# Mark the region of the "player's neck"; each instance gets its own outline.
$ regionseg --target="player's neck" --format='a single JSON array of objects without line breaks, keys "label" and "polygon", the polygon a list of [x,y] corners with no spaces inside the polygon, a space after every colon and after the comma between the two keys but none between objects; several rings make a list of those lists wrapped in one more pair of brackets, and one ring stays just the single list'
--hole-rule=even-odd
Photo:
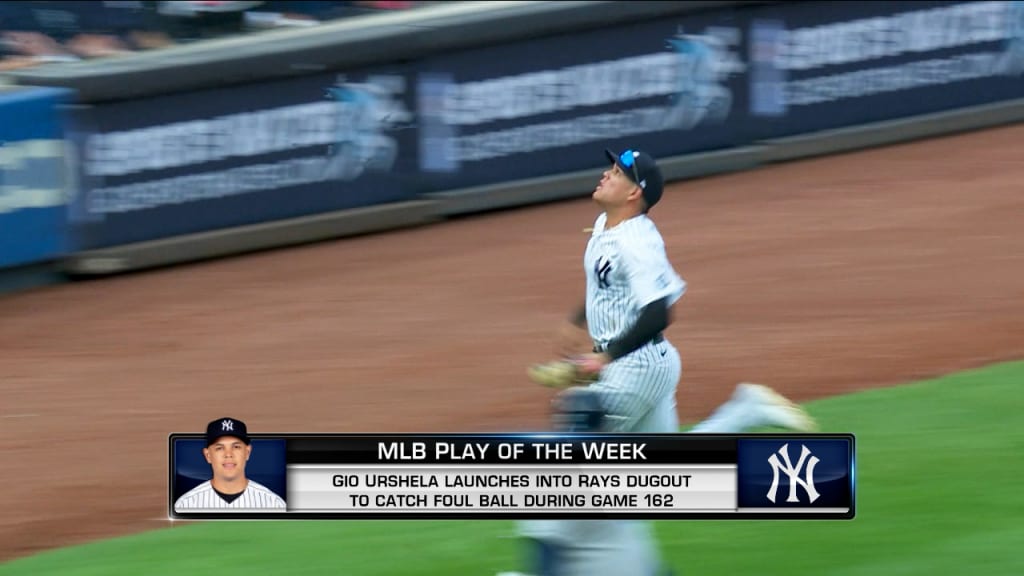
[{"label": "player's neck", "polygon": [[242,492],[247,488],[248,482],[247,478],[243,477],[237,479],[233,481],[228,481],[214,477],[211,481],[212,487],[218,491],[225,494],[234,494]]},{"label": "player's neck", "polygon": [[605,230],[611,229],[626,221],[642,214],[643,213],[628,205],[616,209],[606,208],[606,215]]}]

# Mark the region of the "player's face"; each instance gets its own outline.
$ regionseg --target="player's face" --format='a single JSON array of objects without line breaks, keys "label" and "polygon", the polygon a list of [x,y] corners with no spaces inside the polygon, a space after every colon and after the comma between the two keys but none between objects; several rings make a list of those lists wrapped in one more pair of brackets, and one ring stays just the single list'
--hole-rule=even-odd
[{"label": "player's face", "polygon": [[592,195],[593,199],[599,204],[606,207],[611,207],[624,205],[636,194],[639,189],[620,168],[617,164],[613,164],[603,174]]},{"label": "player's face", "polygon": [[226,481],[230,481],[244,477],[245,465],[251,453],[251,446],[247,445],[238,438],[228,437],[222,437],[204,451],[207,461],[212,467],[214,476]]}]

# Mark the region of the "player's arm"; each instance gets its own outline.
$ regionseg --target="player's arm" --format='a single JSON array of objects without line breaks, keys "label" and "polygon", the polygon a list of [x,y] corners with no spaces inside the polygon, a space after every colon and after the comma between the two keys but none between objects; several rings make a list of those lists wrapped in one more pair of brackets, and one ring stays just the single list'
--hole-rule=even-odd
[{"label": "player's arm", "polygon": [[586,305],[584,301],[575,308],[574,308],[569,318],[570,323],[577,328],[582,329],[586,327]]},{"label": "player's arm", "polygon": [[606,353],[613,361],[638,349],[666,330],[673,320],[672,308],[686,289],[685,282],[675,274],[668,262],[663,250],[654,250],[647,246],[639,245],[624,245],[622,252],[622,261],[626,266],[627,278],[637,303],[641,307],[638,319],[624,334],[607,346]]},{"label": "player's arm", "polygon": [[612,361],[616,360],[635,351],[660,334],[669,326],[671,318],[669,307],[668,297],[662,297],[643,307],[637,320],[621,337],[609,343],[606,349],[606,353]]},{"label": "player's arm", "polygon": [[[572,311],[569,317],[569,323],[576,328],[583,329],[587,328],[586,307],[585,297]],[[596,219],[590,233],[595,235],[598,231],[603,230],[607,219],[607,214],[602,212]]]},{"label": "player's arm", "polygon": [[585,331],[586,327],[586,309],[584,303],[577,308],[573,309],[566,322],[562,324],[557,335],[557,343],[554,351],[561,356],[568,357],[578,354],[584,350],[589,351],[591,345]]}]

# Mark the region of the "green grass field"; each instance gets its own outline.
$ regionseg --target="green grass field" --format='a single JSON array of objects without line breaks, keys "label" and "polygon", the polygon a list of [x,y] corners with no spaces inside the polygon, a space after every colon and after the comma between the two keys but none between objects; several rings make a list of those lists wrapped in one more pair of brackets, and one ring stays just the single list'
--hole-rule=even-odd
[{"label": "green grass field", "polygon": [[[1024,515],[1024,492],[1020,488],[1024,472],[1024,439],[1020,432],[1024,362],[999,365],[924,382],[822,400],[807,405],[828,432],[855,432],[858,441],[857,518],[851,521],[694,521],[662,522],[657,525],[661,546],[671,565],[683,574],[784,576],[1024,575]],[[0,565],[0,575],[214,575],[243,573],[247,576],[298,574],[437,576],[493,576],[496,572],[521,568],[510,522],[399,521],[323,522],[224,522],[186,525],[42,554]]]}]

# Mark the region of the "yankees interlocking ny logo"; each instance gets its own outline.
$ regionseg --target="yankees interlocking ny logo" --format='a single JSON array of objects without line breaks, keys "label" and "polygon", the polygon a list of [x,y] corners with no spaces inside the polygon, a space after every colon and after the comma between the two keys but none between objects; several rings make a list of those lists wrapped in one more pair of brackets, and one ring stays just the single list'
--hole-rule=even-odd
[{"label": "yankees interlocking ny logo", "polygon": [[594,271],[599,283],[599,288],[608,288],[610,285],[608,278],[608,276],[612,268],[610,260],[606,257],[602,256],[595,262]]},{"label": "yankees interlocking ny logo", "polygon": [[[789,481],[789,495],[786,502],[793,503],[799,503],[796,488],[798,484],[803,487],[809,498],[809,503],[814,503],[820,495],[816,490],[814,483],[814,469],[819,460],[806,446],[802,445],[801,453],[795,467],[791,463],[787,443],[781,446],[777,453],[773,453],[767,460],[772,467],[773,479],[767,497],[771,502],[775,504],[780,475],[780,471],[786,474]],[[800,479],[800,471],[802,467],[805,471],[804,478]],[[779,454],[783,462],[780,463]]]},{"label": "yankees interlocking ny logo", "polygon": [[233,422],[230,420],[223,420],[222,423],[222,431],[233,431]]}]

